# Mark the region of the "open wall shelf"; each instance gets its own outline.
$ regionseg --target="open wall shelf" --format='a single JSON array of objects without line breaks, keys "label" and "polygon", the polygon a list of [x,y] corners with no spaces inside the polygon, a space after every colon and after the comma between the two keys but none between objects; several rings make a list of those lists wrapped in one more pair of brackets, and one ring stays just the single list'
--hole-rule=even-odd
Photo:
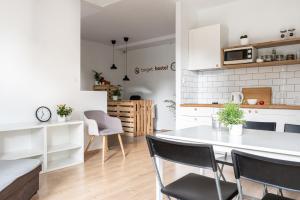
[{"label": "open wall shelf", "polygon": [[59,123],[54,122],[46,123],[14,124],[7,126],[0,126],[0,160],[10,160],[30,158],[37,158],[41,160],[43,164],[43,172],[47,172],[81,163],[84,161],[84,140],[83,121],[70,121],[69,122]]},{"label": "open wall shelf", "polygon": [[[248,44],[249,45],[240,45],[228,47],[229,48],[236,48],[243,47],[252,46],[258,49],[265,48],[277,47],[282,46],[295,45],[300,44],[300,37],[295,37],[297,38],[286,39],[276,40],[264,42]],[[225,49],[227,49],[226,47]]]},{"label": "open wall shelf", "polygon": [[[300,38],[293,38],[291,39],[286,39],[271,41],[256,43],[245,45],[234,46],[222,49],[221,54],[222,52],[222,63],[224,63],[224,57],[223,59],[224,49],[233,48],[237,48],[241,47],[252,46],[258,49],[268,48],[275,47],[285,46],[292,45],[296,45],[300,44]],[[237,64],[233,64],[227,65],[223,64],[222,68],[238,68],[255,67],[259,67],[276,66],[289,65],[293,65],[300,64],[300,60],[298,57],[298,60],[293,60],[273,61],[269,62],[255,63]]]},{"label": "open wall shelf", "polygon": [[300,59],[296,60],[291,60],[275,61],[268,62],[256,63],[239,64],[225,65],[223,65],[222,68],[232,69],[235,68],[242,68],[255,67],[259,67],[276,66],[289,65],[293,65],[300,64]]}]

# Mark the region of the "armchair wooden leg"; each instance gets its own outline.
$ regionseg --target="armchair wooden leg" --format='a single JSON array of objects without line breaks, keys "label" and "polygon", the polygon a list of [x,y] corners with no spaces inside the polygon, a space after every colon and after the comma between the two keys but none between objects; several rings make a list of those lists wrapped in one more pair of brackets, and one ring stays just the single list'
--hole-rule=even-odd
[{"label": "armchair wooden leg", "polygon": [[107,137],[108,136],[103,136],[102,145],[103,145],[102,150],[102,164],[104,164],[105,160],[105,153],[107,146],[106,148],[107,144],[107,141],[106,143]]},{"label": "armchair wooden leg", "polygon": [[85,154],[87,152],[89,148],[95,137],[95,135],[94,135],[90,137],[88,144],[85,150]]},{"label": "armchair wooden leg", "polygon": [[123,145],[122,139],[120,134],[118,134],[118,137],[120,145],[122,152],[124,159],[125,157],[125,153]]},{"label": "armchair wooden leg", "polygon": [[108,153],[109,149],[108,140],[108,136],[106,136],[106,149],[105,149]]}]

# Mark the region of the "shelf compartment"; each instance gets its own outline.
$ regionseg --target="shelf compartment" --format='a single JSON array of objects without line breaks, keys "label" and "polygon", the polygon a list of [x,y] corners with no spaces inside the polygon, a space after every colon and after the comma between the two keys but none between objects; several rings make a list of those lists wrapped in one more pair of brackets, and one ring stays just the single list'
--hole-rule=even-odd
[{"label": "shelf compartment", "polygon": [[23,151],[9,152],[1,153],[0,156],[0,160],[12,160],[21,159],[30,158],[38,156],[42,156],[43,155],[43,151],[31,150],[21,150]]},{"label": "shelf compartment", "polygon": [[48,148],[48,152],[47,152],[48,154],[60,152],[65,151],[77,149],[81,148],[82,146],[78,144],[59,144],[61,145],[57,145],[49,146]]},{"label": "shelf compartment", "polygon": [[62,151],[49,154],[48,153],[47,160],[47,171],[51,171],[67,167],[73,166],[79,164],[83,162],[83,152],[82,148],[78,148],[76,149],[70,149],[67,151]]},{"label": "shelf compartment", "polygon": [[14,130],[4,131],[0,133],[0,159],[12,160],[17,159],[28,158],[43,155],[44,151],[44,131],[46,131],[42,128],[35,128],[31,129],[20,129]]},{"label": "shelf compartment", "polygon": [[48,172],[64,168],[73,166],[81,163],[81,162],[74,158],[64,158],[66,159],[62,159],[48,162],[47,167],[47,172]]}]

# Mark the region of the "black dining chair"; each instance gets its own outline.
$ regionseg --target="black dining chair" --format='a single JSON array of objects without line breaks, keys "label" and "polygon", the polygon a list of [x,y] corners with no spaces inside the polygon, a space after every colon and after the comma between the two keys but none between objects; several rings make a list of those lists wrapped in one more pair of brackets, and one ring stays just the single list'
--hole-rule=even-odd
[{"label": "black dining chair", "polygon": [[[233,199],[238,194],[237,185],[234,183],[224,182],[220,180],[217,174],[217,169],[212,145],[202,144],[193,144],[181,143],[162,139],[152,136],[146,136],[150,155],[153,159],[156,172],[161,188],[161,192],[171,199],[171,197],[182,200],[226,200]],[[212,170],[214,174],[214,178],[204,176],[192,173],[188,174],[165,186],[162,181],[158,168],[155,157],[175,163],[183,164],[200,168],[203,168]]]},{"label": "black dining chair", "polygon": [[246,122],[244,126],[245,129],[250,129],[261,130],[272,131],[276,131],[276,122],[260,122],[250,121],[246,121]]},{"label": "black dining chair", "polygon": [[[245,126],[244,124],[243,128],[248,129],[262,130],[271,131],[276,131],[276,122],[260,122],[250,121],[246,121]],[[216,158],[216,162],[222,166],[217,165],[220,176],[225,181],[226,181],[225,177],[223,173],[224,167],[225,165],[230,166],[232,167],[233,165],[231,156],[226,153],[224,155]]]},{"label": "black dining chair", "polygon": [[300,133],[300,125],[289,124],[285,124],[284,128],[284,132],[299,133]]},{"label": "black dining chair", "polygon": [[[232,154],[234,169],[235,179],[236,177],[239,193],[239,200],[243,200],[243,193],[240,179],[242,178],[269,186],[275,187],[275,188],[288,190],[300,192],[300,181],[299,183],[300,175],[300,163],[268,158],[233,150],[231,154]],[[272,194],[265,190],[262,200],[293,200],[280,195]]]}]

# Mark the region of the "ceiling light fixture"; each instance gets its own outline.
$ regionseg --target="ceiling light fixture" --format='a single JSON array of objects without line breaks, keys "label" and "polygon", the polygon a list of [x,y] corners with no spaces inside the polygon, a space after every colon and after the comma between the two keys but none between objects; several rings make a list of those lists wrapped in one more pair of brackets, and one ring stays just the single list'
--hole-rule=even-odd
[{"label": "ceiling light fixture", "polygon": [[100,7],[106,7],[113,4],[118,2],[123,0],[85,0],[85,1],[90,3],[93,4],[94,4]]},{"label": "ceiling light fixture", "polygon": [[111,67],[109,68],[112,70],[116,70],[117,68],[115,64],[114,65],[115,61],[114,63],[115,59],[115,53],[114,55],[115,51],[115,48],[116,40],[111,40],[111,42],[113,46],[113,63]]},{"label": "ceiling light fixture", "polygon": [[127,50],[127,44],[129,40],[129,38],[128,37],[124,37],[125,45],[125,75],[123,79],[123,81],[130,81],[130,80],[127,74],[127,52],[128,48]]}]

